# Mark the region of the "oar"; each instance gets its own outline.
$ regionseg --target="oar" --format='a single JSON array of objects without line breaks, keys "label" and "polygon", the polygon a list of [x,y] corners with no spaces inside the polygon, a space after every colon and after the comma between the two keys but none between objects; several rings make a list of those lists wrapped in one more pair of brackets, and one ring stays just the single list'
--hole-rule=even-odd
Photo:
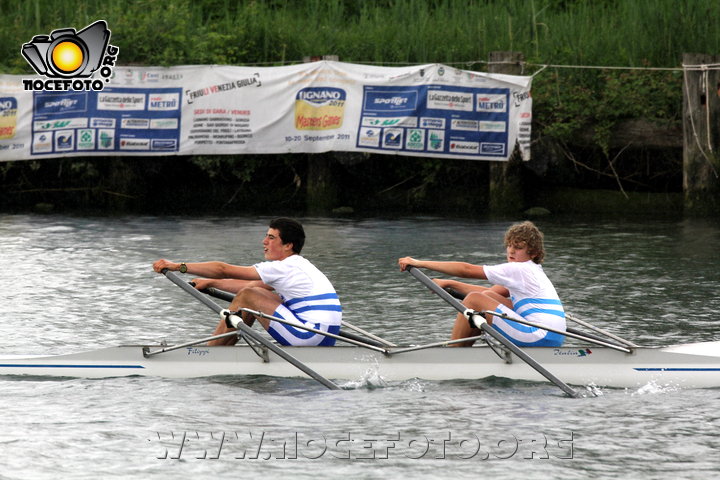
[{"label": "oar", "polygon": [[[480,329],[502,344],[527,364],[570,396],[576,398],[580,396],[577,392],[552,374],[530,356],[496,330],[483,321],[479,326]],[[406,270],[418,280],[461,313],[469,318],[475,313],[466,307],[450,294],[434,282],[422,272],[418,269],[410,266]]]},{"label": "oar", "polygon": [[[342,325],[354,330],[364,335],[369,338],[364,338],[360,336],[341,330],[338,335],[357,342],[360,342],[377,347],[395,347],[396,345],[385,340],[355,326],[344,320],[342,320]],[[234,299],[235,295],[233,293],[213,287],[209,287],[201,291],[216,298],[230,302]],[[194,286],[192,282],[189,283]]]},{"label": "oar", "polygon": [[[565,318],[573,321],[590,329],[606,335],[610,338],[619,342],[626,346],[619,345],[599,336],[569,327],[563,332],[529,322],[525,322],[514,319],[507,318],[504,314],[499,314],[495,312],[486,312],[493,315],[511,320],[531,326],[544,329],[549,331],[603,346],[611,348],[628,353],[632,353],[630,348],[637,348],[637,345],[614,335],[579,319],[566,311]],[[444,290],[448,292],[450,295],[459,300],[463,300],[467,296],[450,287],[445,287]]]},{"label": "oar", "polygon": [[381,346],[371,345],[364,340],[357,340],[317,329],[278,317],[266,314],[256,310],[240,307],[237,311],[223,310],[225,317],[230,317],[230,321],[233,327],[237,328],[236,324],[243,321],[239,313],[246,312],[257,318],[263,318],[274,321],[297,328],[338,340],[344,341],[349,343],[376,351],[385,354],[389,352]]},{"label": "oar", "polygon": [[[237,328],[245,335],[261,344],[297,368],[329,389],[336,390],[340,388],[335,384],[308,367],[283,349],[258,334],[242,322],[238,322]],[[201,302],[207,306],[216,313],[219,314],[223,311],[222,307],[183,280],[174,272],[169,271],[166,269],[161,272],[171,281]]]}]

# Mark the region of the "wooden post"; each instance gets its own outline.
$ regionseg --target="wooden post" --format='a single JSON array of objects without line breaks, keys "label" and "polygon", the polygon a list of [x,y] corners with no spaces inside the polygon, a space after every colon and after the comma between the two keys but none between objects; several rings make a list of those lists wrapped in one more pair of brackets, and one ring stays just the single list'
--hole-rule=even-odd
[{"label": "wooden post", "polygon": [[[524,207],[524,193],[522,181],[522,161],[519,154],[515,151],[510,157],[509,162],[491,162],[489,169],[489,207],[492,214],[513,214],[519,212]],[[488,71],[492,73],[498,73],[516,75],[522,74],[522,67],[525,59],[521,52],[490,52],[489,56]],[[511,148],[516,147],[512,144]]]},{"label": "wooden post", "polygon": [[684,74],[683,111],[683,179],[684,205],[686,213],[702,215],[720,213],[720,181],[718,177],[720,173],[720,65],[720,55],[689,54],[685,53],[683,57]]},{"label": "wooden post", "polygon": [[[322,153],[320,154],[308,154],[308,165],[306,180],[306,208],[308,213],[318,215],[330,213],[337,200],[337,190],[333,177],[331,167],[331,153]],[[325,55],[323,56],[308,56],[303,58],[305,63],[324,60],[331,61],[339,61],[338,55]]]}]

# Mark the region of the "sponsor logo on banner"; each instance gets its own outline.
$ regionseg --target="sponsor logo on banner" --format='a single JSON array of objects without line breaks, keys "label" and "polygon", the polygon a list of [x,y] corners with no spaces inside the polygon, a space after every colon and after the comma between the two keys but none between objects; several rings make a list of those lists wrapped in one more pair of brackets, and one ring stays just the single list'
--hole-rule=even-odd
[{"label": "sponsor logo on banner", "polygon": [[77,150],[95,150],[95,129],[78,129],[77,132]]},{"label": "sponsor logo on banner", "polygon": [[115,128],[116,124],[116,120],[113,118],[91,118],[89,126],[95,128]]},{"label": "sponsor logo on banner", "polygon": [[427,93],[427,108],[431,109],[461,111],[473,111],[473,93],[457,92],[446,90],[429,90]]},{"label": "sponsor logo on banner", "polygon": [[439,118],[421,117],[419,126],[422,128],[445,129],[446,121],[444,118]]},{"label": "sponsor logo on banner", "polygon": [[150,120],[145,118],[121,118],[121,128],[132,129],[148,129],[150,125]]},{"label": "sponsor logo on banner", "polygon": [[474,120],[452,119],[451,124],[451,129],[453,130],[476,131],[478,131],[478,121]]},{"label": "sponsor logo on banner", "polygon": [[[70,91],[101,91],[113,75],[113,70],[119,51],[118,47],[109,44],[111,33],[104,20],[99,20],[79,31],[72,28],[64,28],[53,30],[49,35],[35,35],[31,41],[22,45],[21,53],[37,74],[48,78],[47,80],[35,79],[23,79],[23,86],[26,91]],[[97,71],[99,78],[92,78]]]},{"label": "sponsor logo on banner", "polygon": [[79,113],[87,111],[87,93],[81,93],[45,94],[36,94],[34,98],[34,113],[37,115],[74,113]]},{"label": "sponsor logo on banner", "polygon": [[451,141],[449,147],[449,152],[453,153],[468,154],[477,154],[479,151],[479,142],[457,141]]},{"label": "sponsor logo on banner", "polygon": [[445,142],[445,130],[428,130],[428,150],[437,152],[441,152],[444,150]]},{"label": "sponsor logo on banner", "polygon": [[98,129],[98,150],[113,150],[115,146],[115,130],[111,129]]},{"label": "sponsor logo on banner", "polygon": [[478,94],[477,99],[477,112],[486,112],[501,113],[507,111],[507,95],[503,94]]},{"label": "sponsor logo on banner", "polygon": [[52,152],[53,146],[53,132],[40,132],[33,135],[33,140],[32,149],[33,153],[48,153]]},{"label": "sponsor logo on banner", "polygon": [[150,150],[150,139],[142,138],[121,138],[119,142],[120,148],[122,150]]},{"label": "sponsor logo on banner", "polygon": [[362,128],[360,134],[358,138],[358,142],[359,146],[372,147],[379,147],[380,143],[381,134],[382,130],[379,128]]},{"label": "sponsor logo on banner", "polygon": [[145,110],[145,105],[146,95],[142,93],[114,93],[109,92],[105,93],[101,93],[97,95],[97,110],[119,110],[128,111]]},{"label": "sponsor logo on banner", "polygon": [[43,121],[35,121],[33,124],[33,130],[53,130],[69,128],[87,128],[88,118],[77,117],[79,118],[72,118]]},{"label": "sponsor logo on banner", "polygon": [[179,125],[177,118],[159,118],[157,119],[150,119],[150,129],[177,129]]},{"label": "sponsor logo on banner", "polygon": [[336,129],[342,127],[346,97],[346,93],[343,89],[331,87],[309,87],[300,90],[296,95],[295,108],[295,128],[299,130],[323,130]]},{"label": "sponsor logo on banner", "polygon": [[480,144],[480,152],[484,154],[503,155],[505,154],[505,143],[494,143],[484,142]]},{"label": "sponsor logo on banner", "polygon": [[386,128],[383,132],[383,148],[398,149],[402,148],[403,138],[403,129],[395,128]]},{"label": "sponsor logo on banner", "polygon": [[176,139],[152,139],[151,144],[151,150],[176,150],[177,146],[177,142]]},{"label": "sponsor logo on banner", "polygon": [[406,135],[407,135],[405,148],[409,150],[424,150],[425,146],[425,130],[421,129],[408,129]]},{"label": "sponsor logo on banner", "polygon": [[413,128],[417,127],[417,117],[363,117],[361,121],[361,126],[380,127],[406,127]]},{"label": "sponsor logo on banner", "polygon": [[13,138],[15,134],[17,114],[17,99],[14,97],[0,97],[0,140]]},{"label": "sponsor logo on banner", "polygon": [[75,130],[60,130],[55,133],[55,151],[72,151],[74,148],[74,138]]},{"label": "sponsor logo on banner", "polygon": [[158,73],[152,72],[138,72],[139,79],[140,83],[157,83],[159,80],[160,76]]},{"label": "sponsor logo on banner", "polygon": [[177,110],[179,107],[179,93],[163,93],[161,94],[150,94],[148,101],[148,110],[153,111],[164,111]]},{"label": "sponsor logo on banner", "polygon": [[507,128],[507,123],[503,121],[479,121],[479,130],[482,132],[505,132]]},{"label": "sponsor logo on banner", "polygon": [[398,92],[399,91],[380,91],[372,90],[366,92],[364,110],[372,112],[385,112],[414,111],[417,107],[418,100],[417,91]]}]

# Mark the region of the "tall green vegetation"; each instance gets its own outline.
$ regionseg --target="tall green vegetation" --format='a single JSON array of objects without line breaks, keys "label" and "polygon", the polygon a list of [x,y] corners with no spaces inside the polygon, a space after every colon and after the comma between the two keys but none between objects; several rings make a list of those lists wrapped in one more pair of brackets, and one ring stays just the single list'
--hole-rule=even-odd
[{"label": "tall green vegetation", "polygon": [[[88,0],[0,0],[0,73],[27,74],[33,73],[20,54],[21,43],[60,27],[81,28],[98,19],[106,19],[112,32],[112,43],[120,47],[120,65],[262,64],[269,65],[299,62],[307,55],[336,54],[344,62],[392,65],[399,64],[446,63],[464,69],[484,71],[489,52],[511,50],[523,52],[527,62],[524,74],[538,73],[544,65],[555,65],[539,72],[533,82],[535,138],[550,137],[565,145],[590,134],[596,170],[613,157],[610,138],[615,127],[624,119],[641,117],[654,121],[680,124],[682,102],[682,72],[667,70],[623,70],[567,68],[573,66],[595,66],[679,68],[683,52],[716,53],[720,50],[720,3],[716,0],[262,0],[106,0],[94,3]],[[195,163],[213,175],[213,168],[228,162],[199,157]],[[428,179],[445,168],[428,161]],[[248,168],[236,175],[245,179],[258,163],[247,161]]]},{"label": "tall green vegetation", "polygon": [[97,19],[106,19],[113,31],[113,42],[121,47],[123,62],[155,65],[220,63],[233,64],[291,62],[310,54],[338,54],[343,61],[363,63],[457,63],[475,66],[474,61],[486,59],[488,52],[496,50],[523,51],[530,62],[558,64],[677,67],[683,51],[714,52],[720,50],[720,3],[713,0],[282,0],[166,0],[108,0],[102,1],[0,0],[0,67],[7,73],[23,73],[29,71],[19,53],[20,44],[36,34],[44,34],[55,28],[70,26],[81,27]]}]

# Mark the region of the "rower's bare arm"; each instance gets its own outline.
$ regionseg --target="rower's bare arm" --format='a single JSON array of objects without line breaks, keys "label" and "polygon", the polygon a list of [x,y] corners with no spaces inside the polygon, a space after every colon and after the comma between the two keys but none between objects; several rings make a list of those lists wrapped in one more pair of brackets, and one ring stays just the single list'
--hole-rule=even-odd
[{"label": "rower's bare arm", "polygon": [[185,265],[187,273],[207,278],[220,279],[235,279],[259,281],[261,279],[255,267],[251,266],[238,266],[216,261],[191,263],[178,263],[162,259],[157,261],[153,264],[153,268],[156,272],[161,273],[165,269],[172,271],[180,271],[183,264]]},{"label": "rower's bare arm", "polygon": [[261,280],[257,270],[252,266],[241,266],[233,265],[222,262],[214,262],[187,263],[187,271],[192,274],[208,278],[221,279],[256,280]]},{"label": "rower's bare arm", "polygon": [[450,279],[438,279],[440,278],[432,280],[442,288],[451,288],[461,294],[465,296],[472,292],[481,292],[486,291],[491,289],[494,290],[498,286],[488,287],[471,284]]},{"label": "rower's bare arm", "polygon": [[265,284],[260,280],[219,279],[197,278],[192,280],[195,286],[195,288],[202,291],[212,287],[221,290],[229,292],[234,294],[238,293],[241,289],[249,287],[259,287],[271,290],[273,288]]},{"label": "rower's bare arm", "polygon": [[477,278],[486,279],[483,267],[465,262],[424,261],[418,260],[411,257],[402,257],[398,261],[401,271],[405,271],[408,266],[420,268],[424,268],[453,276],[464,278]]}]

